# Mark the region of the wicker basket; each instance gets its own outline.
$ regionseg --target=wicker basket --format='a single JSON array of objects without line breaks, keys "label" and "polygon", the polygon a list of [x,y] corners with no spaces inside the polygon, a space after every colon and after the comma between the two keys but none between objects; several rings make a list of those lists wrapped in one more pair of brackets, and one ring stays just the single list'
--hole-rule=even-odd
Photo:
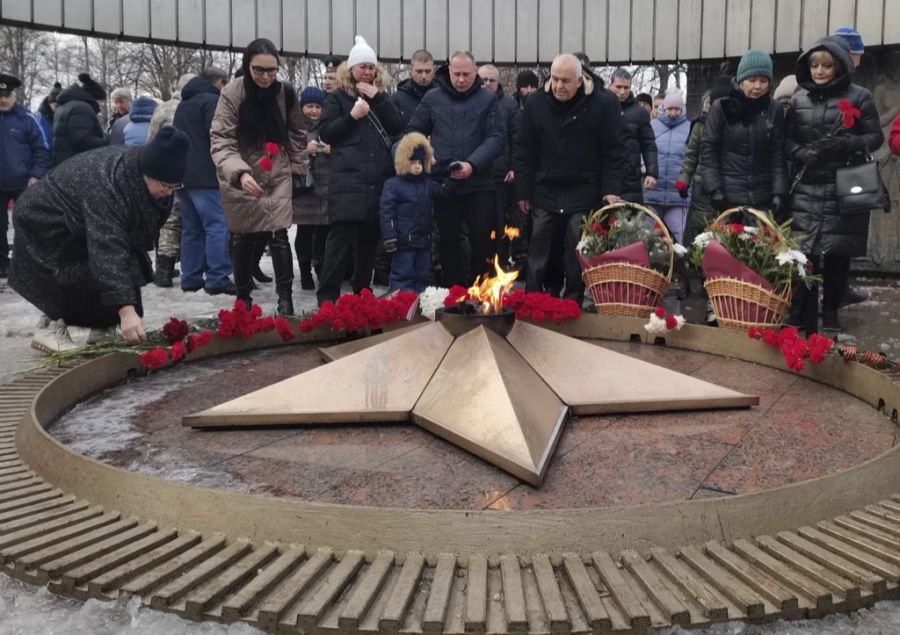
[{"label": "wicker basket", "polygon": [[[674,249],[671,236],[661,219],[649,208],[633,203],[621,202],[606,206],[590,214],[585,225],[585,233],[591,224],[600,220],[621,208],[635,209],[648,216],[663,229],[663,234],[669,248],[670,255],[668,273],[664,275],[650,268],[623,262],[605,263],[594,266],[583,266],[582,277],[590,292],[598,313],[602,315],[647,318],[653,310],[661,304],[663,298],[670,286],[674,263]],[[587,236],[583,232],[582,239]]]},{"label": "wicker basket", "polygon": [[[710,278],[704,283],[719,327],[735,330],[745,331],[752,327],[780,326],[791,302],[791,283],[779,291],[768,290],[756,284],[729,277]],[[743,207],[726,210],[713,221],[720,222],[729,215],[740,212],[751,214],[774,230],[776,229],[767,215],[751,208]]]}]

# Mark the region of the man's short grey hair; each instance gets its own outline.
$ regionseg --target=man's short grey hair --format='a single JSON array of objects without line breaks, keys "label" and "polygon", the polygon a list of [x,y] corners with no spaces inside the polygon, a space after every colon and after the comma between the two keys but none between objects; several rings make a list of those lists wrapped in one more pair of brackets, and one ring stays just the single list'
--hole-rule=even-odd
[{"label": "man's short grey hair", "polygon": [[483,69],[490,71],[495,72],[499,75],[499,69],[494,65],[489,63],[481,65],[481,66],[477,67],[479,72]]},{"label": "man's short grey hair", "polygon": [[428,51],[424,49],[419,49],[412,54],[410,61],[410,63],[418,62],[419,63],[424,63],[433,62],[433,55]]},{"label": "man's short grey hair", "polygon": [[449,61],[451,61],[459,57],[465,57],[469,59],[474,66],[476,64],[475,59],[471,52],[467,50],[457,50],[450,56]]},{"label": "man's short grey hair", "polygon": [[228,74],[223,70],[216,67],[209,67],[200,72],[200,76],[207,81],[214,84],[219,81],[228,82]]},{"label": "man's short grey hair", "polygon": [[583,67],[581,61],[575,55],[568,53],[564,53],[557,56],[554,59],[551,65],[551,69],[554,67],[567,66],[573,68],[577,75],[581,75]]},{"label": "man's short grey hair", "polygon": [[632,74],[624,68],[620,67],[614,70],[611,77],[612,81],[619,79],[627,81],[632,81]]},{"label": "man's short grey hair", "polygon": [[127,88],[123,87],[120,87],[113,90],[109,98],[113,101],[120,99],[125,99],[129,101],[133,100],[131,91]]}]

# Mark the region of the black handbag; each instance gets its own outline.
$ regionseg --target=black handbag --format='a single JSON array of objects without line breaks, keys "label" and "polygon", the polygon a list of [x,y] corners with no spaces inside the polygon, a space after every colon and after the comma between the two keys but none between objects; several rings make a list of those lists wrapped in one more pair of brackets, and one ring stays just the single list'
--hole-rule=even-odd
[{"label": "black handbag", "polygon": [[836,172],[836,193],[838,201],[840,215],[851,215],[865,213],[875,210],[889,208],[886,189],[881,179],[878,163],[867,151],[865,161],[861,163],[838,168]]}]

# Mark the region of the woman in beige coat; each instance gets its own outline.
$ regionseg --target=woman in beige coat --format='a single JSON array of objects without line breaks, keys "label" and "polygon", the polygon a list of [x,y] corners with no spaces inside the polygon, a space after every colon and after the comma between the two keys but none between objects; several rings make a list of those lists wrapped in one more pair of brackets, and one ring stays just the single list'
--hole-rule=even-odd
[{"label": "woman in beige coat", "polygon": [[292,164],[302,165],[306,159],[305,150],[306,141],[302,114],[294,89],[276,79],[279,62],[276,46],[268,39],[256,39],[247,46],[242,61],[243,76],[233,80],[222,90],[211,128],[211,155],[216,167],[227,224],[232,234],[231,253],[237,297],[251,305],[252,273],[258,248],[268,242],[275,272],[278,315],[292,315],[293,257],[287,234],[292,221]]}]

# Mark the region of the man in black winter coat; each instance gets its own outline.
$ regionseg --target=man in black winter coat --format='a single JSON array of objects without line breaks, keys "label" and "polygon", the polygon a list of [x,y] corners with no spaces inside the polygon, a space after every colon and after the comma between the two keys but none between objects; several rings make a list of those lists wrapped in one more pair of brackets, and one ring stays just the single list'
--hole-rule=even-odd
[{"label": "man in black winter coat", "polygon": [[182,189],[176,193],[179,202],[182,224],[181,255],[181,288],[185,291],[196,291],[202,288],[209,294],[236,294],[236,288],[230,278],[232,267],[229,249],[230,234],[226,224],[215,166],[210,155],[210,130],[222,88],[227,84],[228,76],[223,70],[210,66],[188,82],[181,91],[182,99],[175,111],[173,125],[188,136],[190,143]]},{"label": "man in black winter coat", "polygon": [[[516,133],[521,115],[521,109],[518,103],[513,97],[505,95],[500,80],[499,68],[491,64],[479,66],[478,73],[484,89],[494,91],[497,95],[506,130],[506,144],[504,150],[494,163],[493,176],[496,197],[497,235],[501,240],[499,244],[502,259],[512,264],[516,263],[515,255],[519,255],[523,266],[527,252],[521,249],[524,240],[527,217],[518,211],[514,201],[513,183],[515,176],[512,167],[512,153],[515,146]],[[520,238],[513,242],[503,239],[505,225],[510,225],[520,229]]]},{"label": "man in black winter coat", "polygon": [[[438,88],[426,94],[407,126],[407,131],[416,131],[430,137],[437,162],[432,173],[439,177],[449,177],[457,182],[456,194],[434,203],[435,217],[439,233],[439,249],[446,287],[456,284],[468,286],[477,275],[491,271],[496,241],[490,235],[496,228],[495,202],[492,171],[494,162],[502,153],[505,145],[505,127],[499,103],[494,92],[482,90],[473,56],[467,51],[458,51],[451,56],[449,64],[438,70],[435,82]],[[461,239],[463,222],[465,223],[471,251],[470,263],[463,262]]]},{"label": "man in black winter coat", "polygon": [[54,114],[53,135],[53,165],[57,165],[81,152],[108,145],[98,117],[100,109],[99,102],[106,98],[106,93],[102,86],[91,78],[86,72],[78,75],[81,85],[75,84],[61,92],[58,99],[59,106]]},{"label": "man in black winter coat", "polygon": [[[620,198],[625,150],[623,138],[621,109],[615,97],[607,91],[596,89],[589,75],[583,72],[580,61],[572,54],[562,54],[553,61],[549,83],[527,99],[519,128],[513,162],[516,178],[516,196],[520,211],[532,214],[532,235],[530,240],[526,286],[528,291],[545,291],[546,275],[552,259],[562,259],[565,272],[565,297],[582,302],[584,287],[575,250],[580,237],[584,214],[603,205],[603,200],[614,202]],[[555,233],[563,233],[562,253],[553,253]]]},{"label": "man in black winter coat", "polygon": [[623,173],[622,198],[630,202],[643,203],[643,189],[654,189],[658,175],[657,148],[650,115],[636,100],[632,92],[632,75],[623,68],[616,68],[611,78],[610,91],[614,93],[621,104],[627,157],[627,166]]},{"label": "man in black winter coat", "polygon": [[435,67],[432,54],[428,50],[421,49],[414,52],[410,61],[410,77],[400,82],[396,90],[391,96],[391,100],[399,113],[405,127],[406,126],[425,94],[433,87]]}]

